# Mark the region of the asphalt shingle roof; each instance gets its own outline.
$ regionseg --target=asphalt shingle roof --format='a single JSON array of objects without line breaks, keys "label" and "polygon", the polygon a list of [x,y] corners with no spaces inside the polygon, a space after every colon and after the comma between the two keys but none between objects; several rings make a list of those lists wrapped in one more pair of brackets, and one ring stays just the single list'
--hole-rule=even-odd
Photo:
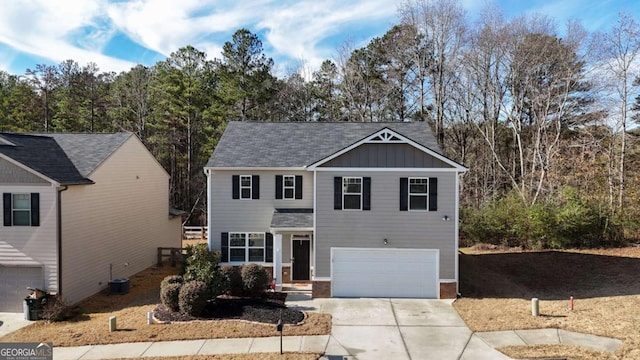
[{"label": "asphalt shingle roof", "polygon": [[229,122],[225,131],[208,162],[206,167],[304,167],[327,157],[384,128],[388,128],[436,152],[441,153],[436,141],[427,124],[423,122],[369,122],[365,123],[343,122]]},{"label": "asphalt shingle roof", "polygon": [[59,145],[52,137],[26,134],[0,133],[0,137],[14,145],[0,143],[0,153],[1,153],[22,164],[62,184],[68,185],[73,184],[88,184],[93,182],[84,177],[76,168],[67,155]]},{"label": "asphalt shingle roof", "polygon": [[46,134],[46,136],[50,136],[54,138],[70,159],[81,174],[86,177],[90,174],[105,160],[128,139],[134,134],[122,132],[120,133],[56,133]]},{"label": "asphalt shingle roof", "polygon": [[272,215],[271,228],[313,228],[313,209],[276,209]]},{"label": "asphalt shingle roof", "polygon": [[20,134],[16,133],[0,133],[0,148],[0,152],[30,168],[62,184],[81,184],[92,183],[88,176],[132,135],[131,133],[93,133],[89,134],[75,133]]}]

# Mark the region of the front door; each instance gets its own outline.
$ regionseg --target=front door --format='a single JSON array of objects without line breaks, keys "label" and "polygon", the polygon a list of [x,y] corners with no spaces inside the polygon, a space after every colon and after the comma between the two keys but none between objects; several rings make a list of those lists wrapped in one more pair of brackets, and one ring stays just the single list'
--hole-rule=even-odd
[{"label": "front door", "polygon": [[292,240],[292,278],[293,281],[310,280],[310,238],[298,238],[294,237]]}]

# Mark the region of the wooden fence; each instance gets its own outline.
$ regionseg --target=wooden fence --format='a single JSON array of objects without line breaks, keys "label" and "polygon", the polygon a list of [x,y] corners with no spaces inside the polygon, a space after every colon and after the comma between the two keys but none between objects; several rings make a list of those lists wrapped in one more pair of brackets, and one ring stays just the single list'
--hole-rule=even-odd
[{"label": "wooden fence", "polygon": [[182,227],[183,239],[187,240],[198,239],[207,239],[208,237],[208,227],[206,226],[184,226]]},{"label": "wooden fence", "polygon": [[180,262],[182,262],[184,254],[186,250],[185,248],[161,247],[157,247],[157,266],[162,267],[163,265],[163,259],[168,258],[171,266],[174,267]]}]

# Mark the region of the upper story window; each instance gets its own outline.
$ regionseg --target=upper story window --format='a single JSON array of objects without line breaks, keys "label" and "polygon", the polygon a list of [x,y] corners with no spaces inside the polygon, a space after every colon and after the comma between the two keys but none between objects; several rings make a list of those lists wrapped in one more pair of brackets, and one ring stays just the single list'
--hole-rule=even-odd
[{"label": "upper story window", "polygon": [[250,199],[252,198],[251,194],[252,186],[252,179],[250,175],[241,175],[240,178],[240,198],[243,199]]},{"label": "upper story window", "polygon": [[334,210],[371,210],[371,177],[334,177]]},{"label": "upper story window", "polygon": [[258,175],[232,175],[232,199],[259,199],[260,180]]},{"label": "upper story window", "polygon": [[409,178],[409,210],[427,210],[428,198],[428,178]]},{"label": "upper story window", "polygon": [[302,175],[275,175],[275,199],[302,199],[302,187],[303,179]]},{"label": "upper story window", "polygon": [[438,177],[433,177],[429,178],[425,177],[412,177],[408,178],[400,178],[400,211],[416,210],[429,211],[437,211],[438,197]]},{"label": "upper story window", "polygon": [[3,193],[3,222],[4,226],[39,226],[39,193]]},{"label": "upper story window", "polygon": [[295,176],[291,175],[284,175],[283,178],[283,198],[286,199],[294,199],[295,187]]},{"label": "upper story window", "polygon": [[362,210],[362,177],[343,177],[343,209],[348,210]]},{"label": "upper story window", "polygon": [[12,210],[13,226],[31,226],[31,203],[30,194],[12,194]]}]

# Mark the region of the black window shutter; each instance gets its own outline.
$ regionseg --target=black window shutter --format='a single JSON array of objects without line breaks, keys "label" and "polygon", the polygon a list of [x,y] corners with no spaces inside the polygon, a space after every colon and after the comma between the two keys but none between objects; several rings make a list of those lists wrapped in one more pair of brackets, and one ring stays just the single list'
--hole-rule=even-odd
[{"label": "black window shutter", "polygon": [[39,220],[40,220],[39,209],[39,193],[31,193],[31,226],[38,226],[40,225]]},{"label": "black window shutter", "polygon": [[408,211],[408,178],[400,178],[400,211]]},{"label": "black window shutter", "polygon": [[265,233],[265,262],[272,263],[273,261],[273,234],[269,233]]},{"label": "black window shutter", "polygon": [[363,210],[371,210],[371,178],[369,177],[364,177],[363,180],[363,197],[362,202],[363,206]]},{"label": "black window shutter", "polygon": [[11,193],[3,193],[3,210],[4,226],[12,226],[12,198]]},{"label": "black window shutter", "polygon": [[341,210],[342,208],[342,177],[334,177],[334,209],[337,210]]},{"label": "black window shutter", "polygon": [[260,190],[259,175],[253,175],[252,178],[252,199],[259,199],[260,197]]},{"label": "black window shutter", "polygon": [[283,197],[283,176],[281,175],[276,175],[275,178],[275,183],[276,181],[275,188],[275,198],[278,199],[282,199]]},{"label": "black window shutter", "polygon": [[431,211],[437,211],[437,178],[429,178],[429,200],[428,210]]},{"label": "black window shutter", "polygon": [[302,190],[303,183],[303,179],[302,175],[296,175],[295,178],[295,199],[302,199],[303,197],[303,188]]},{"label": "black window shutter", "polygon": [[221,234],[221,262],[228,262],[229,244],[229,237],[228,232],[224,232],[222,233]]},{"label": "black window shutter", "polygon": [[232,198],[235,199],[239,199],[240,197],[240,176],[238,175],[233,175],[232,178]]}]

